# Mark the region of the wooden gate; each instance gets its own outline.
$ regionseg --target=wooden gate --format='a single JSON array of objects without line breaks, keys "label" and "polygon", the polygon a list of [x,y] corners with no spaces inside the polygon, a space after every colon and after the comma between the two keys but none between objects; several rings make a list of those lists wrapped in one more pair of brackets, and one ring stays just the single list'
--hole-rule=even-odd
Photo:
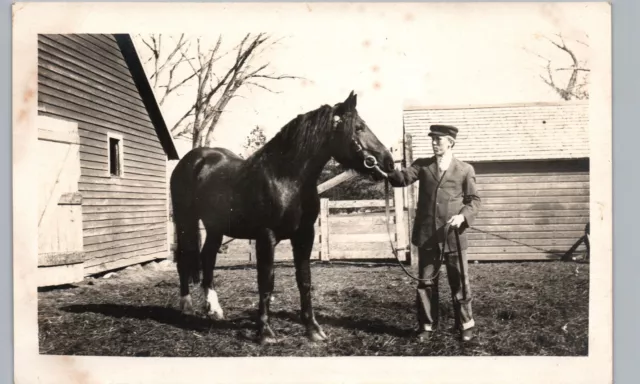
[{"label": "wooden gate", "polygon": [[82,197],[78,191],[78,183],[80,176],[79,139],[77,124],[47,117],[38,116],[38,147],[39,171],[38,178],[39,198],[38,221],[38,286],[47,286],[67,284],[83,280],[83,258]]}]

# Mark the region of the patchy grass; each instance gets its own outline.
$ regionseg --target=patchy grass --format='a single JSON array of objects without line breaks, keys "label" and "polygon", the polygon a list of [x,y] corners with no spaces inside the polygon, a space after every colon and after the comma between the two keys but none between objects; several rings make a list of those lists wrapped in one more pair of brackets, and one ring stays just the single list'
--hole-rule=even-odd
[{"label": "patchy grass", "polygon": [[327,342],[311,343],[304,336],[304,329],[299,320],[299,298],[292,263],[278,263],[276,267],[276,297],[272,305],[272,327],[279,337],[278,344],[260,346],[253,341],[258,298],[255,268],[251,265],[220,265],[215,274],[220,303],[225,311],[226,321],[208,321],[201,312],[202,294],[200,288],[193,291],[196,315],[182,315],[179,310],[178,279],[173,263],[165,262],[120,271],[114,277],[90,279],[73,287],[45,290],[39,292],[39,344],[41,354],[125,356],[246,356],[497,355],[520,355],[583,356],[588,353],[588,295],[589,265],[557,262],[472,264],[469,268],[474,298],[473,309],[478,329],[477,340],[462,345],[453,329],[452,304],[444,267],[440,277],[441,317],[440,330],[429,343],[419,343],[411,337],[416,326],[415,304],[415,284],[395,264],[373,263],[312,264],[313,294],[316,317],[329,337]]}]

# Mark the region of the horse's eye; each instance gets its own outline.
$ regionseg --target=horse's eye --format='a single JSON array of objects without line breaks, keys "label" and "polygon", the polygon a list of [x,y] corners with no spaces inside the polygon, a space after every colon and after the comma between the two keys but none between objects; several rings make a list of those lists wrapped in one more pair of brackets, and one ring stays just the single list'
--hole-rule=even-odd
[{"label": "horse's eye", "polygon": [[357,127],[356,125],[355,131],[357,132],[361,132],[365,130],[364,126],[358,125]]}]

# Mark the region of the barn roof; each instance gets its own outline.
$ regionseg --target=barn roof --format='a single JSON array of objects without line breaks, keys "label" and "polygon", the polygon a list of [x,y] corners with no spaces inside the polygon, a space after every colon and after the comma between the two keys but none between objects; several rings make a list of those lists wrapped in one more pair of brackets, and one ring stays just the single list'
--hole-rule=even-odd
[{"label": "barn roof", "polygon": [[176,160],[180,158],[174,142],[170,131],[167,126],[158,104],[152,88],[147,77],[132,39],[129,34],[113,34],[116,40],[130,71],[137,88],[164,150],[170,160]]},{"label": "barn roof", "polygon": [[414,158],[432,156],[431,142],[427,135],[431,124],[450,124],[459,128],[458,139],[454,150],[456,157],[466,161],[494,161],[572,159],[589,157],[589,140],[588,127],[589,117],[588,102],[569,102],[512,104],[448,107],[407,107],[404,111],[404,132],[412,135]]}]

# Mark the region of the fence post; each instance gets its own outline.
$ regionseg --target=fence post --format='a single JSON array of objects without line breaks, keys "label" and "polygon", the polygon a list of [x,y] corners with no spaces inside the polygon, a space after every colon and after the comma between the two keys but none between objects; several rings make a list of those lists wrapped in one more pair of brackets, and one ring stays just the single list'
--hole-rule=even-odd
[{"label": "fence post", "polygon": [[320,203],[320,220],[319,224],[321,234],[320,239],[321,244],[320,261],[330,261],[329,246],[329,198],[321,198]]},{"label": "fence post", "polygon": [[[394,200],[395,224],[395,234],[396,246],[398,254],[398,258],[403,261],[407,261],[407,255],[408,251],[407,247],[406,232],[404,225],[404,202],[403,193],[404,188],[393,188]],[[400,169],[403,156],[402,145],[402,141],[399,142],[396,148],[392,149],[392,155],[394,159],[396,169]]]},{"label": "fence post", "polygon": [[[415,217],[416,197],[415,195],[417,186],[415,184],[407,187],[408,203],[408,231],[411,232],[414,222]],[[410,167],[414,160],[413,155],[412,138],[411,134],[405,134],[405,157],[406,165]],[[410,251],[408,255],[411,266],[418,266],[418,253],[417,248],[412,243],[408,244]]]}]

